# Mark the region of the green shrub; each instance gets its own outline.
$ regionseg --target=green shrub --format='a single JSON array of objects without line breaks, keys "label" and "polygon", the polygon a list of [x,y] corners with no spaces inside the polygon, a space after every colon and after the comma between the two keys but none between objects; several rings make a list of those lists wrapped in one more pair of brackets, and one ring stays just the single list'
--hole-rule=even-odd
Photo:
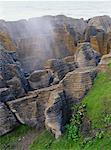
[{"label": "green shrub", "polygon": [[72,109],[72,116],[70,122],[70,124],[67,124],[66,127],[67,131],[67,135],[68,139],[72,139],[73,141],[77,141],[77,140],[80,136],[80,129],[82,122],[82,118],[84,117],[84,113],[85,111],[86,105],[76,104],[78,105],[73,106]]}]

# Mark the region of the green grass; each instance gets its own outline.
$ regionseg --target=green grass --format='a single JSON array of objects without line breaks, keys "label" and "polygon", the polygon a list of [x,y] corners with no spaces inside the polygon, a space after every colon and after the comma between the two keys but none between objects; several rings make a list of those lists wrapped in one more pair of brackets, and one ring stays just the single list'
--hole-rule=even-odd
[{"label": "green grass", "polygon": [[[93,128],[105,128],[104,118],[106,114],[111,114],[111,76],[110,72],[107,72],[103,73],[99,73],[94,82],[94,84],[92,88],[85,97],[82,101],[82,103],[86,104],[88,118],[90,119]],[[100,149],[106,150],[110,150],[111,148],[111,127],[109,127],[105,133],[103,138],[102,139],[96,138],[92,140],[83,147],[82,147],[81,143],[82,141],[81,137],[77,142],[72,141],[67,138],[67,133],[66,133],[59,138],[60,139],[55,140],[52,134],[51,134],[47,131],[45,131],[40,134],[34,139],[29,147],[29,150],[102,150]],[[28,130],[31,130],[26,126],[20,126],[22,127],[18,127],[14,132],[4,136],[0,138],[1,142],[0,147],[1,148],[0,150],[4,150],[3,148],[8,146],[8,150],[12,150],[14,145],[20,137],[27,133]],[[9,146],[10,144],[10,148]]]},{"label": "green grass", "polygon": [[109,74],[107,73],[99,73],[97,77],[92,88],[88,93],[83,100],[83,104],[84,102],[87,106],[87,111],[88,117],[89,117],[91,121],[93,126],[97,128],[101,128],[104,127],[104,115],[107,114],[111,114],[111,79]]},{"label": "green grass", "polygon": [[83,140],[79,139],[77,142],[73,142],[72,140],[67,139],[67,135],[66,132],[63,136],[56,140],[54,138],[50,133],[47,132],[49,131],[45,131],[38,136],[37,137],[32,143],[29,148],[29,150],[102,150],[100,149],[106,150],[110,150],[111,148],[111,136],[107,134],[103,137],[105,138],[100,139],[96,139],[92,141],[91,142],[90,144],[86,144],[84,147],[81,145],[81,141]]},{"label": "green grass", "polygon": [[15,145],[17,144],[18,140],[26,134],[27,134],[28,131],[32,129],[25,125],[21,125],[17,127],[13,132],[9,133],[6,135],[0,137],[0,150],[14,150]]}]

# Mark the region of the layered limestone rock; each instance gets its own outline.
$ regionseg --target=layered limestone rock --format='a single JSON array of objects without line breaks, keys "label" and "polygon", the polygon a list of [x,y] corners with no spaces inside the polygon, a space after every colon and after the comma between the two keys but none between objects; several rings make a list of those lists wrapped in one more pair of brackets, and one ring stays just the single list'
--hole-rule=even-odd
[{"label": "layered limestone rock", "polygon": [[25,70],[25,72],[31,72],[38,69],[43,69],[43,64],[47,59],[56,58],[62,58],[69,55],[74,54],[76,50],[76,46],[78,41],[82,41],[83,37],[83,34],[87,25],[87,23],[82,19],[75,19],[71,18],[61,15],[57,16],[48,16],[37,18],[32,18],[27,21],[27,20],[12,21],[7,22],[2,20],[0,22],[0,30],[9,35],[14,42],[17,48],[17,52],[18,54],[23,67]]},{"label": "layered limestone rock", "polygon": [[45,122],[46,128],[52,132],[55,136],[55,138],[58,138],[62,133],[62,129],[65,122],[66,124],[67,118],[66,120],[67,110],[67,104],[65,94],[63,91],[58,91],[60,92],[54,91],[54,92],[52,91],[49,98],[49,102],[46,109],[45,110],[45,119],[46,117]]},{"label": "layered limestone rock", "polygon": [[[3,88],[7,87],[12,94],[14,96],[11,96],[10,98],[13,97],[13,99],[24,95],[28,88],[28,84],[26,78],[25,78],[23,70],[20,63],[18,62],[15,52],[11,52],[7,51],[0,43],[0,78],[1,76],[0,80],[1,84],[0,87]],[[7,95],[7,97],[5,100],[6,101],[6,99],[8,100],[10,100],[12,99],[8,99],[9,98]],[[0,101],[4,99],[4,95],[0,100]]]},{"label": "layered limestone rock", "polygon": [[97,29],[97,28],[93,26],[89,26],[86,30],[85,35],[85,41],[90,42],[92,47],[97,51],[103,55],[108,53],[109,52],[108,41],[108,33],[107,33],[102,29]]},{"label": "layered limestone rock", "polygon": [[96,68],[92,67],[85,67],[87,68],[83,67],[85,68],[79,68],[74,71],[68,73],[61,82],[63,85],[63,87],[65,91],[66,95],[69,100],[68,101],[69,105],[71,105],[82,99],[87,92],[92,86],[93,82],[94,77],[95,79],[96,73]]},{"label": "layered limestone rock", "polygon": [[100,58],[100,54],[95,51],[91,46],[90,43],[86,42],[84,43],[82,43],[78,45],[78,48],[76,53],[75,54],[75,61],[76,61],[79,68],[83,67],[92,66],[94,67],[97,66],[98,62],[99,64]]},{"label": "layered limestone rock", "polygon": [[40,128],[44,128],[45,124],[45,110],[47,107],[49,103],[51,103],[52,100],[50,99],[49,101],[49,99],[51,92],[57,91],[55,92],[62,90],[62,86],[60,85],[55,85],[57,86],[53,86],[46,88],[42,88],[44,89],[37,90],[30,92],[27,96],[11,101],[7,102],[7,104],[10,109],[15,115],[17,119],[18,119],[20,123],[29,125],[30,126],[34,127],[38,129]]},{"label": "layered limestone rock", "polygon": [[108,54],[110,50],[110,45],[109,43],[111,42],[109,42],[111,38],[110,34],[111,30],[111,18],[108,16],[96,16],[98,17],[94,17],[90,19],[89,18],[88,25],[88,26],[85,31],[85,41],[91,42],[92,47],[103,55],[106,54]]},{"label": "layered limestone rock", "polygon": [[106,32],[107,32],[111,31],[111,18],[109,16],[105,15],[103,16],[97,16],[90,19],[88,23],[88,26],[93,26],[97,28],[97,29],[101,29],[105,31]]},{"label": "layered limestone rock", "polygon": [[51,71],[53,74],[54,81],[55,80],[61,81],[59,80],[63,79],[64,76],[69,72],[75,70],[77,66],[75,62],[74,61],[70,62],[66,62],[62,59],[51,59],[46,62],[44,67],[47,69],[51,70]]},{"label": "layered limestone rock", "polygon": [[32,72],[28,78],[29,83],[31,88],[34,89],[40,89],[41,88],[48,87],[50,84],[51,77],[51,73],[47,70],[40,70]]},{"label": "layered limestone rock", "polygon": [[3,135],[9,132],[15,128],[18,124],[18,123],[16,119],[12,112],[11,112],[5,104],[0,102],[0,135]]},{"label": "layered limestone rock", "polygon": [[104,71],[109,70],[108,65],[111,64],[111,53],[110,53],[106,55],[103,55],[100,62],[98,66],[98,69],[96,70],[100,71]]}]

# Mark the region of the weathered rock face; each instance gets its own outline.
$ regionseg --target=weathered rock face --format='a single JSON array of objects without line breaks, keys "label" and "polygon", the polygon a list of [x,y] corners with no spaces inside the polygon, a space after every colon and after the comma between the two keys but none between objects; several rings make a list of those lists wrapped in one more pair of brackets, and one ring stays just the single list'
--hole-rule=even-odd
[{"label": "weathered rock face", "polygon": [[64,123],[66,123],[67,120],[65,120],[67,113],[67,106],[66,99],[65,95],[63,91],[58,91],[60,92],[53,91],[55,92],[51,92],[49,99],[49,102],[46,109],[45,110],[45,124],[48,129],[52,131],[51,132],[55,135],[55,138],[57,138],[62,134],[62,130]]},{"label": "weathered rock face", "polygon": [[7,85],[10,89],[12,91],[10,92],[14,94],[12,95],[16,98],[21,97],[25,95],[25,91],[23,87],[22,86],[20,79],[15,76],[16,77],[14,77],[11,79],[7,81]]},{"label": "weathered rock face", "polygon": [[[23,87],[24,83],[24,76],[19,64],[16,60],[15,56],[7,52],[1,50],[1,78],[0,99],[2,103],[3,101],[4,106],[8,107],[8,108],[18,121],[19,123],[24,124],[37,128],[37,129],[47,127],[55,136],[57,139],[61,135],[63,127],[67,120],[69,119],[72,105],[73,104],[81,100],[87,92],[92,86],[93,80],[96,74],[96,70],[95,68],[98,63],[99,59],[99,54],[92,49],[89,43],[82,43],[77,52],[74,56],[70,56],[63,59],[49,59],[45,65],[46,70],[39,70],[32,73],[30,75],[28,78],[29,83],[33,91],[25,93],[25,88]],[[0,110],[3,111],[3,109]]]},{"label": "weathered rock face", "polygon": [[91,18],[88,23],[88,26],[93,26],[97,28],[97,29],[101,29],[105,31],[106,32],[107,32],[111,31],[111,18],[109,16],[103,15],[105,16],[99,16]]},{"label": "weathered rock face", "polygon": [[85,67],[87,68],[79,68],[74,71],[68,73],[65,77],[61,82],[63,85],[64,91],[65,89],[66,97],[70,100],[68,101],[72,106],[72,104],[77,102],[78,101],[82,99],[87,92],[92,86],[93,82],[94,77],[95,79],[96,73],[96,69],[92,67],[93,68],[89,67]]},{"label": "weathered rock face", "polygon": [[45,110],[47,107],[49,103],[51,103],[52,99],[50,102],[49,99],[50,95],[52,91],[56,91],[56,92],[60,90],[62,90],[62,86],[58,85],[54,86],[53,86],[39,90],[35,90],[35,91],[28,93],[30,94],[26,96],[22,98],[21,98],[11,101],[7,102],[7,104],[12,112],[14,113],[16,117],[19,121],[20,123],[24,124],[28,124],[30,126],[38,128],[36,129],[43,128],[44,128],[45,124]]},{"label": "weathered rock face", "polygon": [[28,79],[30,86],[32,89],[38,89],[42,88],[47,87],[50,85],[51,75],[51,73],[47,70],[40,70],[36,71],[33,71],[35,72],[31,73]]},{"label": "weathered rock face", "polygon": [[87,25],[85,21],[82,19],[75,19],[60,15],[58,16],[53,17],[51,16],[47,16],[39,18],[32,18],[27,21],[26,20],[14,21],[10,22],[0,21],[0,31],[3,31],[11,37],[12,41],[14,41],[17,48],[17,52],[24,69],[26,73],[27,72],[33,71],[37,69],[41,69],[43,67],[43,63],[48,59],[55,58],[62,58],[69,55],[73,54],[76,50],[77,41],[81,41],[83,36],[84,31]]},{"label": "weathered rock face", "polygon": [[[111,40],[111,18],[108,16],[100,16],[94,17],[88,20],[87,22],[82,19],[74,19],[60,15],[58,16],[47,16],[39,18],[32,18],[27,21],[27,20],[14,21],[7,22],[3,20],[0,20],[0,36],[1,42],[5,43],[4,45],[7,50],[9,49],[14,50],[16,44],[16,50],[18,54],[23,67],[26,73],[31,72],[38,69],[43,69],[43,65],[44,63],[47,59],[56,58],[62,58],[74,54],[77,48],[78,43],[86,41],[91,43],[92,47],[103,55],[109,53],[111,46],[110,42]],[[14,45],[13,47],[12,41],[13,41]]]},{"label": "weathered rock face", "polygon": [[[8,99],[12,97],[12,99],[19,97],[24,95],[25,93],[26,90],[27,92],[28,85],[27,81],[24,75],[24,73],[19,62],[18,62],[14,51],[14,55],[13,52],[10,52],[6,51],[4,47],[0,44],[0,78],[1,76],[0,80],[1,84],[0,87],[3,88],[8,87],[9,89],[7,90],[11,92],[13,96],[10,96],[8,97],[8,95],[6,94],[3,94],[2,95],[3,97],[2,98],[0,94],[0,98],[1,97],[0,101],[4,99],[5,101],[8,100],[12,100],[10,99]],[[3,96],[3,95],[5,95],[5,97]],[[6,95],[7,95],[7,97],[6,99]]]},{"label": "weathered rock face", "polygon": [[82,67],[93,66],[93,67],[97,66],[98,62],[99,64],[100,58],[100,54],[93,50],[90,44],[91,43],[84,42],[86,43],[83,43],[79,44],[77,51],[75,55],[75,60],[77,63],[78,67]]},{"label": "weathered rock face", "polygon": [[88,26],[85,31],[85,41],[90,42],[93,48],[102,54],[102,55],[110,53],[109,52],[111,47],[110,46],[109,42],[111,38],[110,31],[111,33],[111,18],[108,16],[99,16],[91,18],[88,22]]},{"label": "weathered rock face", "polygon": [[90,42],[92,47],[97,51],[103,55],[108,53],[109,52],[108,41],[109,41],[108,38],[108,33],[107,33],[102,29],[97,29],[97,28],[93,26],[88,26],[90,27],[87,27],[85,34],[85,41]]},{"label": "weathered rock face", "polygon": [[[22,124],[26,124],[33,127],[36,127],[37,129],[47,127],[50,131],[54,133],[56,138],[61,135],[63,126],[66,122],[68,118],[70,111],[71,105],[81,100],[90,88],[92,87],[93,81],[96,75],[96,67],[99,63],[98,69],[99,68],[103,67],[110,63],[111,58],[110,54],[103,56],[100,63],[100,56],[99,52],[102,54],[108,53],[108,52],[111,47],[111,33],[110,28],[111,26],[109,17],[97,17],[97,23],[94,18],[93,18],[88,21],[88,24],[81,19],[77,19],[77,20],[63,16],[59,16],[55,17],[47,17],[32,19],[28,21],[22,20],[23,21],[12,22],[0,21],[0,32],[2,28],[5,33],[10,36],[15,43],[18,49],[17,48],[18,57],[16,56],[16,52],[9,51],[9,49],[12,49],[10,45],[4,45],[3,41],[0,38],[1,43],[0,44],[0,101],[3,103],[0,103],[0,118],[3,118],[2,122],[0,122],[0,135],[4,134],[12,130],[16,125],[17,121]],[[24,74],[24,70],[21,66],[26,67],[27,78],[29,82],[32,91],[28,93],[28,83],[26,79]],[[49,58],[53,58],[47,61],[44,66],[44,61]],[[39,68],[45,69],[45,70],[34,71]],[[88,41],[79,45],[77,44],[83,41]],[[19,56],[21,58],[22,66],[19,61]],[[1,28],[1,22],[4,24]]]},{"label": "weathered rock face", "polygon": [[0,103],[0,135],[6,134],[7,133],[14,129],[18,124],[18,123],[12,112],[10,111],[4,103]]},{"label": "weathered rock face", "polygon": [[72,62],[65,62],[64,59],[51,59],[46,62],[44,67],[47,69],[51,70],[51,72],[55,75],[53,75],[55,80],[56,78],[59,82],[62,78],[63,79],[64,76],[69,72],[75,70],[77,66],[75,62],[74,61]]},{"label": "weathered rock face", "polygon": [[[5,102],[16,98],[14,96],[13,94],[13,91],[9,88],[5,88],[7,87],[3,88],[0,88],[0,102]],[[17,92],[17,91],[16,90],[16,92]]]},{"label": "weathered rock face", "polygon": [[108,64],[110,64],[111,62],[111,53],[110,53],[106,55],[103,55],[100,62],[98,66],[98,69],[96,70],[100,71],[104,71],[109,70],[108,68]]}]

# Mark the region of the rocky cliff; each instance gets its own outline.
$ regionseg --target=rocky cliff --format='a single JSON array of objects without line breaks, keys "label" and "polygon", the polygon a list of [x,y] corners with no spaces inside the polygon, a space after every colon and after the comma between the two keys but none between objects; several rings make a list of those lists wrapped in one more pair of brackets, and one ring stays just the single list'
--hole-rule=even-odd
[{"label": "rocky cliff", "polygon": [[[86,21],[82,19],[75,19],[67,17],[62,15],[57,15],[59,16],[48,16],[37,18],[32,18],[28,20],[10,21],[8,21],[0,20],[0,39],[5,39],[5,40],[4,44],[6,49],[15,50],[15,47],[19,57],[19,58],[26,72],[34,71],[35,69],[39,69],[43,68],[43,65],[46,60],[52,58],[61,58],[74,54],[77,48],[78,43],[85,41],[91,43],[92,47],[103,55],[109,53],[111,45],[110,46],[111,36],[111,18],[108,16],[100,16],[92,18]],[[8,37],[8,41],[4,36],[4,35]],[[12,46],[11,42],[12,40],[13,44]]]},{"label": "rocky cliff", "polygon": [[[110,52],[110,36],[111,18],[107,16],[95,17],[85,22],[83,19],[74,19],[63,16],[57,16],[53,17],[49,16],[38,18],[34,18],[27,20],[23,20],[11,22],[0,21],[0,72],[0,119],[2,120],[0,123],[0,135],[5,134],[13,129],[20,124],[26,124],[30,126],[34,127],[38,129],[46,127],[48,129],[54,134],[57,139],[63,131],[64,124],[69,120],[72,105],[79,102],[87,93],[88,90],[92,87],[94,79],[98,71],[106,69],[107,64],[110,62],[111,55],[106,53]],[[104,53],[106,56],[101,57]]]},{"label": "rocky cliff", "polygon": [[[32,72],[27,78],[25,75],[21,65],[18,61],[17,56],[13,54],[15,52],[10,52],[6,50],[2,45],[0,51],[1,53],[0,58],[1,62],[0,95],[1,106],[0,109],[1,113],[0,118],[3,122],[0,122],[0,134],[2,135],[8,132],[14,128],[19,124],[26,124],[30,126],[34,127],[38,129],[41,129],[45,127],[51,131],[57,139],[63,131],[63,127],[68,120],[70,115],[71,106],[81,100],[87,92],[91,87],[93,83],[93,79],[95,78],[96,74],[96,67],[99,63],[100,57],[99,53],[98,53],[92,49],[90,43],[81,43],[78,47],[76,52],[74,56],[70,56],[63,59],[51,59],[46,62],[43,70],[39,70]],[[4,123],[7,122],[7,125]]]}]

